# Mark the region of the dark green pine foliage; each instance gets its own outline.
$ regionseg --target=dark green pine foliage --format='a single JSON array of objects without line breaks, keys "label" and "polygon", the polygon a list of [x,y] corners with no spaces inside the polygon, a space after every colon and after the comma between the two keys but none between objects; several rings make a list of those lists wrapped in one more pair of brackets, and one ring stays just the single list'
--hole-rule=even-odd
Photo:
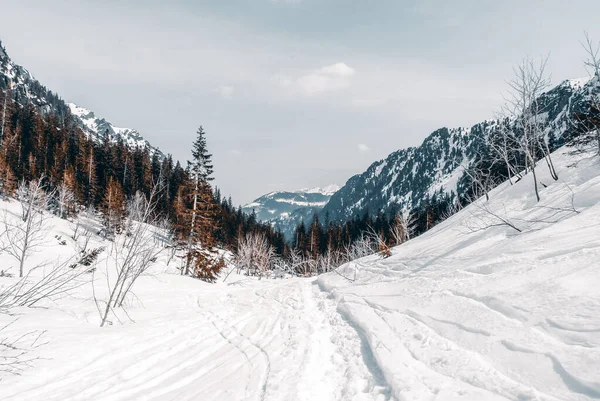
[{"label": "dark green pine foliage", "polygon": [[192,147],[192,155],[193,159],[190,163],[190,168],[193,173],[198,175],[198,179],[201,181],[211,181],[215,178],[212,177],[213,172],[212,155],[207,151],[206,134],[202,126],[200,126],[197,131],[197,138]]}]

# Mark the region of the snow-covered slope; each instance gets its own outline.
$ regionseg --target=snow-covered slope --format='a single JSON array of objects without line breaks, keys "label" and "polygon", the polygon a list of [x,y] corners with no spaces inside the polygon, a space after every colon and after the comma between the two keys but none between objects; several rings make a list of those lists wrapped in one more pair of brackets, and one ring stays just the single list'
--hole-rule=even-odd
[{"label": "snow-covered slope", "polygon": [[[250,400],[280,401],[321,400],[374,400],[387,391],[364,359],[360,335],[336,312],[336,303],[316,286],[313,279],[263,280],[233,274],[213,285],[179,275],[178,267],[181,260],[174,258],[169,265],[167,251],[154,263],[150,271],[138,279],[124,309],[110,315],[108,327],[100,328],[97,298],[100,306],[105,305],[107,277],[114,275],[114,259],[107,256],[113,243],[93,234],[87,249],[105,247],[94,271],[84,275],[77,288],[31,308],[12,308],[11,315],[0,312],[0,343],[17,340],[17,346],[29,352],[22,357],[28,361],[18,375],[7,374],[0,368],[0,400],[5,401],[49,401],[210,400],[227,401]],[[34,281],[48,272],[54,262],[72,256],[86,239],[75,241],[71,237],[76,224],[52,217],[42,245],[28,259],[26,272],[33,266],[42,265],[30,275]],[[0,253],[0,293],[19,279],[6,276],[18,272],[17,262],[6,253]],[[93,216],[85,215],[79,219],[79,231],[97,232],[100,226]],[[0,200],[0,213],[19,214],[18,202]],[[15,353],[0,345],[0,358]]]},{"label": "snow-covered slope", "polygon": [[107,132],[111,141],[121,140],[130,147],[148,147],[151,153],[158,151],[148,141],[143,138],[137,130],[128,128],[119,128],[102,118],[98,117],[91,111],[71,103],[67,104],[55,93],[49,90],[33,77],[30,72],[10,59],[0,40],[0,90],[4,91],[10,88],[10,92],[16,102],[23,105],[29,103],[33,104],[44,113],[54,112],[59,116],[64,117],[69,113],[74,117],[75,121],[83,130],[87,134],[97,141],[102,142]]},{"label": "snow-covered slope", "polygon": [[288,240],[292,237],[295,228],[301,221],[305,221],[308,225],[312,219],[313,215],[324,207],[332,196],[339,190],[339,186],[335,185],[330,185],[323,188],[302,189],[294,192],[281,191],[273,192],[262,196],[242,208],[248,214],[256,213],[256,218],[260,221],[272,223],[277,228],[281,229]]},{"label": "snow-covered slope", "polygon": [[[111,259],[103,256],[94,273],[94,288],[89,281],[66,295],[32,308],[13,308],[14,315],[0,314],[1,339],[18,339],[31,361],[19,376],[3,375],[0,384],[0,399],[9,401],[242,400],[286,401],[315,400],[500,401],[514,400],[589,401],[600,398],[600,165],[597,158],[577,160],[561,151],[554,156],[560,179],[555,182],[539,167],[540,180],[547,184],[540,203],[535,203],[530,175],[514,186],[504,184],[492,192],[490,202],[473,204],[421,236],[395,248],[389,259],[372,256],[353,262],[317,279],[259,280],[233,274],[213,285],[179,275],[174,261],[167,267],[167,254],[157,259],[150,273],[138,280],[124,310],[110,317],[112,325],[100,329],[94,295],[103,300],[107,271],[113,270]],[[71,236],[74,225],[53,217],[43,246],[31,255],[31,263],[49,263],[77,251]],[[14,273],[15,260],[0,253],[0,269]],[[500,225],[486,209],[516,225],[522,232]],[[93,235],[89,247],[111,247],[111,243]],[[17,203],[0,201],[0,210],[17,213]],[[17,280],[0,275],[0,289]],[[95,219],[86,216],[80,223],[93,228]],[[40,347],[31,348],[31,343],[41,334]]]},{"label": "snow-covered slope", "polygon": [[[485,153],[485,139],[497,126],[497,120],[487,120],[468,128],[441,128],[429,135],[420,146],[399,150],[390,154],[387,158],[374,163],[364,172],[350,178],[342,188],[334,194],[320,214],[328,213],[331,220],[343,222],[366,213],[373,215],[380,211],[387,212],[394,210],[411,210],[423,205],[427,199],[434,195],[464,195],[467,186],[468,176],[463,170],[470,167],[478,154]],[[592,80],[588,79],[565,80],[539,98],[540,109],[545,111],[547,134],[551,149],[555,149],[563,144],[564,135],[571,126],[569,120],[575,112],[583,112],[589,110],[589,100],[592,95],[600,96],[600,83],[598,78]]]},{"label": "snow-covered slope", "polygon": [[[337,272],[319,277],[319,286],[333,294],[339,303],[338,309],[362,334],[393,395],[402,400],[588,400],[600,398],[600,166],[598,158],[575,160],[560,150],[555,156],[560,179],[555,183],[541,166],[539,180],[549,186],[541,191],[541,202],[536,204],[530,175],[514,186],[503,184],[492,192],[489,204],[481,199],[425,234],[394,249],[391,258],[368,257],[343,266]],[[508,220],[523,232],[518,232],[502,223],[500,218]]]}]

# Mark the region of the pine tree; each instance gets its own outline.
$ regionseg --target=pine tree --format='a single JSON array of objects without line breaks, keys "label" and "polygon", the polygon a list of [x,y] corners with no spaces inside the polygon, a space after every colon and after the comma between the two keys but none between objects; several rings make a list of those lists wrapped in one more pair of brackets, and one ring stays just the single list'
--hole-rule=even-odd
[{"label": "pine tree", "polygon": [[213,180],[212,173],[213,175],[212,155],[208,153],[206,139],[206,134],[202,126],[200,126],[197,131],[197,138],[192,147],[192,156],[193,158],[190,164],[190,170],[196,181],[206,181],[208,182]]},{"label": "pine tree", "polygon": [[[212,189],[209,183],[212,179],[213,167],[210,155],[207,150],[205,133],[201,125],[197,132],[197,138],[193,145],[192,152],[192,161],[188,162],[188,179],[183,191],[187,199],[181,200],[179,210],[180,220],[186,219],[183,229],[188,232],[181,233],[187,240],[187,260],[184,273],[189,273],[192,262],[197,255],[196,246],[197,242],[205,251],[212,250],[215,244],[215,231],[217,223],[217,210],[218,206],[215,202]],[[185,202],[186,207],[180,207]]]}]

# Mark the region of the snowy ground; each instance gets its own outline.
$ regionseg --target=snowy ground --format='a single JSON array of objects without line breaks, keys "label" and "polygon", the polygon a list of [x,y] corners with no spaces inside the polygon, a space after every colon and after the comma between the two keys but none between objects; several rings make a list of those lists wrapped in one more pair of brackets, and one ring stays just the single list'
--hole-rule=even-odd
[{"label": "snowy ground", "polygon": [[[46,330],[42,337],[47,344],[32,351],[41,358],[19,376],[4,376],[0,384],[0,400],[441,400],[589,400],[600,398],[600,168],[597,160],[581,161],[576,169],[567,167],[574,159],[556,155],[560,181],[555,183],[542,172],[542,203],[535,205],[529,177],[512,187],[505,185],[492,192],[490,209],[521,227],[523,234],[504,226],[477,230],[497,220],[471,206],[420,237],[394,249],[394,255],[386,260],[373,256],[349,264],[318,279],[258,280],[234,275],[214,285],[179,276],[159,259],[151,275],[140,279],[127,309],[132,321],[123,317],[108,327],[100,328],[89,285],[67,297],[34,309],[19,308],[14,316],[0,315],[0,326],[19,318],[0,337],[15,337],[34,330]],[[69,248],[53,244],[55,234],[69,237],[70,225],[55,218],[47,247],[32,258],[48,259]],[[0,267],[15,265],[8,256],[0,254]],[[0,286],[13,280],[0,276]],[[572,192],[576,213],[570,212]]]},{"label": "snowy ground", "polygon": [[[402,400],[586,400],[600,398],[600,167],[597,159],[580,161],[577,168],[567,167],[574,159],[557,155],[560,182],[553,182],[540,165],[541,182],[549,186],[541,191],[542,202],[536,206],[530,177],[514,186],[502,185],[491,194],[490,209],[502,217],[507,217],[526,232],[520,234],[506,226],[477,231],[487,224],[499,222],[476,207],[467,208],[426,234],[395,249],[392,257],[384,260],[370,257],[344,267],[338,271],[351,278],[358,269],[357,280],[352,283],[336,274],[319,277],[320,287],[333,292],[340,311],[362,331],[393,395]],[[569,212],[572,199],[579,214]],[[542,222],[562,220],[554,224]]]}]

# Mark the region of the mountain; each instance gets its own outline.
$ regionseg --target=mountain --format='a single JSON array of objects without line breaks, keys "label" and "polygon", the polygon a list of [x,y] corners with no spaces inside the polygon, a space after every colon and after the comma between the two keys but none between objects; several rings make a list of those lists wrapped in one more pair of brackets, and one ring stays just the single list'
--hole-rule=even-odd
[{"label": "mountain", "polygon": [[73,103],[68,103],[71,114],[77,118],[77,122],[84,131],[89,134],[98,141],[103,141],[104,135],[108,133],[110,139],[115,141],[118,137],[125,142],[128,146],[141,148],[148,147],[152,152],[158,150],[151,146],[149,142],[143,138],[137,130],[129,128],[120,128],[115,126],[103,118],[96,117],[93,111],[78,106]]},{"label": "mountain", "polygon": [[324,188],[320,188],[304,189],[292,192],[282,191],[271,192],[258,198],[252,202],[243,207],[244,212],[250,214],[255,213],[258,220],[264,222],[269,222],[275,227],[281,229],[287,239],[291,239],[295,227],[302,221],[309,223],[315,213],[322,209],[327,203],[331,197],[340,187],[336,185],[330,185]]},{"label": "mountain", "polygon": [[[440,128],[429,135],[420,146],[395,151],[386,158],[373,163],[365,172],[351,177],[341,189],[334,194],[320,213],[323,217],[327,214],[332,221],[342,222],[369,213],[372,217],[380,211],[387,213],[418,208],[434,195],[461,196],[466,193],[468,180],[464,169],[472,166],[478,154],[485,152],[487,136],[497,127],[498,120],[487,120],[468,128]],[[541,96],[538,101],[545,115],[547,124],[546,133],[551,149],[555,149],[564,143],[565,134],[570,126],[569,118],[576,112],[585,112],[589,107],[590,96],[600,94],[600,83],[598,78],[592,79],[574,79],[564,81]]]},{"label": "mountain", "polygon": [[0,91],[10,90],[15,101],[22,105],[30,103],[39,108],[43,114],[54,113],[63,118],[70,114],[85,133],[98,142],[102,142],[107,132],[111,141],[123,140],[129,147],[148,147],[151,154],[158,150],[150,145],[148,141],[143,138],[137,130],[128,128],[120,128],[116,127],[105,119],[97,116],[91,111],[71,103],[66,103],[55,93],[48,89],[37,80],[33,76],[29,71],[12,61],[0,41]]}]

